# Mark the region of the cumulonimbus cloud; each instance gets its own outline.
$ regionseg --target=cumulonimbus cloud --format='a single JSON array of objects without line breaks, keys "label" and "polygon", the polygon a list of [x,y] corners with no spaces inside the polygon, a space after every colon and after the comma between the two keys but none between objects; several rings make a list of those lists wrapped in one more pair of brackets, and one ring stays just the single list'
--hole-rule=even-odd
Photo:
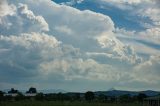
[{"label": "cumulonimbus cloud", "polygon": [[[143,59],[136,54],[133,47],[125,44],[120,41],[116,36],[114,23],[110,17],[102,14],[93,12],[89,10],[81,11],[77,9],[63,5],[59,5],[49,0],[43,0],[33,1],[23,0],[16,2],[7,1],[10,3],[5,2],[6,7],[7,5],[6,13],[0,16],[0,18],[4,24],[0,24],[0,75],[4,77],[0,77],[0,84],[8,83],[12,85],[13,84],[17,84],[17,82],[23,83],[24,79],[30,80],[34,81],[38,79],[37,83],[42,82],[63,81],[61,82],[79,81],[79,84],[87,83],[81,80],[92,82],[101,81],[109,85],[113,85],[109,82],[119,84],[119,81],[125,82],[130,81],[134,81],[139,78],[134,77],[139,71],[134,71],[135,67],[143,63]],[[13,6],[15,9],[12,14],[7,13]],[[0,4],[4,6],[4,2]],[[15,80],[13,82],[8,80]],[[6,26],[9,24],[8,28]]]}]

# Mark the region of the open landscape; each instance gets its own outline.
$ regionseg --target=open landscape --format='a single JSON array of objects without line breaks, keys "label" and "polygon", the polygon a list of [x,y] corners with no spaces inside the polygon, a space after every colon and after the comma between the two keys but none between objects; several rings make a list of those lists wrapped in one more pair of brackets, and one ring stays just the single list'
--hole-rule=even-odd
[{"label": "open landscape", "polygon": [[[24,93],[21,92],[12,88],[7,93],[0,91],[0,106],[153,106],[148,104],[152,99],[150,99],[154,97],[154,101],[154,106],[158,106],[158,105],[160,98],[160,92],[156,91],[150,91],[152,90],[144,91],[129,91],[115,90],[103,91],[99,91],[91,92],[93,91],[88,91],[84,93],[76,92],[70,92],[60,93],[62,92],[56,93],[51,92],[46,93],[38,92],[35,87],[30,87],[29,90]],[[157,104],[155,101],[156,100],[155,98],[157,98]]]},{"label": "open landscape", "polygon": [[160,0],[0,0],[0,106],[160,106]]}]

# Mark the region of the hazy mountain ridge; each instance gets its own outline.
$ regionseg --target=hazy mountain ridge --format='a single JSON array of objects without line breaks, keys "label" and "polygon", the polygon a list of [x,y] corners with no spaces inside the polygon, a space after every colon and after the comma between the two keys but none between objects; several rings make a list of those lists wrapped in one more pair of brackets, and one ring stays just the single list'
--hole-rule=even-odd
[{"label": "hazy mountain ridge", "polygon": [[[139,93],[143,93],[147,95],[148,96],[155,96],[159,94],[160,94],[160,91],[147,90],[143,91],[127,91],[123,90],[109,89],[111,90],[103,91],[94,91],[95,96],[96,95],[100,95],[113,96],[119,96],[128,94],[132,96],[135,96],[139,94]],[[64,93],[73,94],[78,93],[85,94],[81,92],[68,92],[62,89],[45,89],[47,90],[43,89],[45,90],[38,90],[36,91],[41,92],[45,94],[54,93]],[[6,89],[1,91],[3,91],[3,92],[7,93],[10,89]],[[27,90],[19,90],[19,92],[25,93]]]},{"label": "hazy mountain ridge", "polygon": [[38,92],[41,92],[46,94],[49,93],[67,93],[67,91],[60,89],[49,89],[47,90],[38,90]]},{"label": "hazy mountain ridge", "polygon": [[159,94],[160,94],[160,92],[158,91],[147,90],[145,91],[132,91],[118,90],[113,90],[109,91],[98,91],[94,93],[97,95],[102,94],[108,96],[119,96],[128,94],[132,96],[135,96],[139,94],[139,93],[143,93],[147,95],[148,96],[155,96]]}]

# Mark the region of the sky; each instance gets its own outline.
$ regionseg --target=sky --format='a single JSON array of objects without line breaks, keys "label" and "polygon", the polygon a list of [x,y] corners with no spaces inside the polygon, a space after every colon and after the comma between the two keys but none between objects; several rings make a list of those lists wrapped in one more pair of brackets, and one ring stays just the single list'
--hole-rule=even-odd
[{"label": "sky", "polygon": [[1,0],[0,3],[0,89],[7,89],[11,88],[22,89],[27,89],[32,86],[38,89],[62,89],[68,91],[84,91],[91,90],[96,91],[103,90],[107,90],[113,87],[117,89],[124,90],[160,90],[160,12],[159,0]]}]

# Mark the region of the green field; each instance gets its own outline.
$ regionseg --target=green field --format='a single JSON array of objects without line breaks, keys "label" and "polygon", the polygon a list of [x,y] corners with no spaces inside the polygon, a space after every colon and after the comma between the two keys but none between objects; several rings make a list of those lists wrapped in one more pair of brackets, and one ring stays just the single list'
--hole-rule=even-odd
[{"label": "green field", "polygon": [[48,101],[13,101],[15,102],[11,101],[13,102],[2,102],[1,101],[0,106],[142,106],[141,104],[131,103],[124,104],[116,103],[97,103],[93,102],[95,103],[81,102],[67,102],[69,101],[64,102]]}]

